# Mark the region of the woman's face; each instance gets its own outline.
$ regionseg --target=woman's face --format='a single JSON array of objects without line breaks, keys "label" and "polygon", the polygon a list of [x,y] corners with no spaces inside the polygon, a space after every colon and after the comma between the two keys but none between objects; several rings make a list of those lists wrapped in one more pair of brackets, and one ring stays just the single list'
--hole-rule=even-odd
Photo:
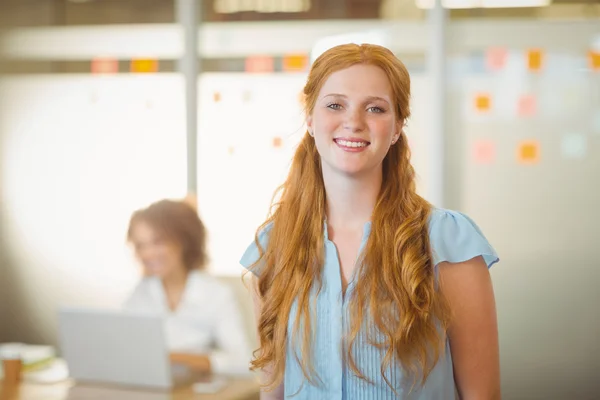
[{"label": "woman's face", "polygon": [[135,253],[142,266],[144,271],[144,275],[155,276],[162,279],[169,276],[174,273],[177,274],[185,271],[181,246],[171,240],[169,240],[162,235],[150,225],[143,221],[138,221],[133,224],[131,235],[131,241],[134,247]]},{"label": "woman's face", "polygon": [[400,124],[395,113],[392,88],[385,72],[376,66],[358,64],[331,74],[321,88],[313,111],[307,120],[307,128],[313,132],[317,149],[321,157],[323,169],[338,174],[357,176],[379,170],[391,145],[399,136]]}]

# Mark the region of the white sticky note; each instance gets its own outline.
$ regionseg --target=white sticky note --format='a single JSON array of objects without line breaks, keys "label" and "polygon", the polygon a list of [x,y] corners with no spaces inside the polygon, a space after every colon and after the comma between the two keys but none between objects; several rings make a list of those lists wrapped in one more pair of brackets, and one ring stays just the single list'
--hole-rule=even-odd
[{"label": "white sticky note", "polygon": [[570,159],[576,159],[585,157],[587,150],[587,138],[582,134],[576,133],[564,135],[562,141],[562,153],[563,157]]}]

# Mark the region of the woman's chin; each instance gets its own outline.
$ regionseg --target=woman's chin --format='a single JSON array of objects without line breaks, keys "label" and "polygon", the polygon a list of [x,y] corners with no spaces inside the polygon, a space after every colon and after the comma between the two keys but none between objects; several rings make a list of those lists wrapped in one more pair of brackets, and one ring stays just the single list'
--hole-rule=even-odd
[{"label": "woman's chin", "polygon": [[151,277],[163,278],[164,274],[165,275],[163,270],[154,268],[145,268],[145,275]]}]

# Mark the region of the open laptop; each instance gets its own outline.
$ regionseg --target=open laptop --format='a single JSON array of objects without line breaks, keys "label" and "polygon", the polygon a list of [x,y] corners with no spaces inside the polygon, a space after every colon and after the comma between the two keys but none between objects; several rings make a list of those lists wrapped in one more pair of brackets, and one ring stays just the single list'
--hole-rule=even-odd
[{"label": "open laptop", "polygon": [[58,310],[59,343],[62,354],[67,362],[70,376],[77,381],[84,382],[109,384],[167,390],[180,385],[193,383],[193,376],[185,367],[171,366],[167,349],[163,318],[157,315],[118,311],[83,308],[63,308]]}]

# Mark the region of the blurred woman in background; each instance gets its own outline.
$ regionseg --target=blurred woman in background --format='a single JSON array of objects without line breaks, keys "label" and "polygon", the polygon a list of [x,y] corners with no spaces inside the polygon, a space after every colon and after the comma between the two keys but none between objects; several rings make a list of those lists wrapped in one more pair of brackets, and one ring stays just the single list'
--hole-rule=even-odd
[{"label": "blurred woman in background", "polygon": [[251,354],[250,346],[242,321],[242,316],[231,289],[204,271],[208,259],[206,251],[206,230],[195,209],[187,202],[162,200],[135,212],[130,220],[127,236],[143,269],[143,277],[124,305],[126,310],[157,313],[165,317],[167,342],[173,363],[186,365],[197,371],[204,373],[230,374],[247,373]]}]

